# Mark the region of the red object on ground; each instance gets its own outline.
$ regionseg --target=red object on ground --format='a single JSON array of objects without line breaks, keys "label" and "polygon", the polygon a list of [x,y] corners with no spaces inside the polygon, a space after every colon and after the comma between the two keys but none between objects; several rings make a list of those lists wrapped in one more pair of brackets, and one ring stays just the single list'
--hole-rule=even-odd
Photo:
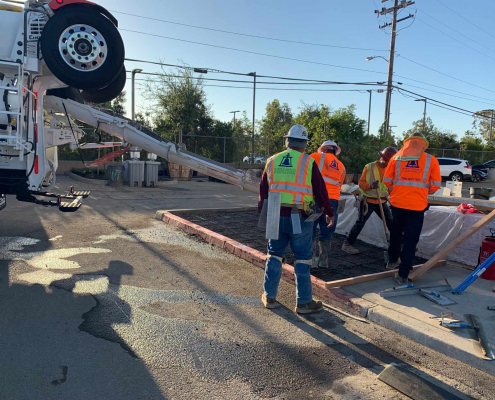
[{"label": "red object on ground", "polygon": [[130,149],[130,147],[126,147],[126,148],[119,150],[117,150],[107,154],[100,158],[91,162],[85,163],[86,168],[87,167],[94,167],[101,166],[109,162],[122,155]]},{"label": "red object on ground", "polygon": [[[495,237],[491,236],[486,236],[482,243],[480,257],[480,264],[484,262],[487,258],[495,252]],[[482,278],[488,280],[495,280],[495,262],[493,262],[484,273],[479,276]]]},{"label": "red object on ground", "polygon": [[463,203],[458,206],[457,210],[463,214],[474,213],[480,213],[474,206],[470,204]]}]

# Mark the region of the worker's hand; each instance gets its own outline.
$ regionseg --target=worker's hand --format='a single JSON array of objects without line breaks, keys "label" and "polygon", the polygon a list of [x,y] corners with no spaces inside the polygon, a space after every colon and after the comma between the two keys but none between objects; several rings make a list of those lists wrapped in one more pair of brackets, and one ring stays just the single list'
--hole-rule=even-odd
[{"label": "worker's hand", "polygon": [[376,182],[372,182],[370,185],[370,188],[373,189],[377,189],[379,187],[379,183],[378,181],[374,181]]},{"label": "worker's hand", "polygon": [[329,217],[328,214],[326,217],[326,221],[328,225],[327,226],[329,229],[332,225],[333,227],[334,221],[334,217]]}]

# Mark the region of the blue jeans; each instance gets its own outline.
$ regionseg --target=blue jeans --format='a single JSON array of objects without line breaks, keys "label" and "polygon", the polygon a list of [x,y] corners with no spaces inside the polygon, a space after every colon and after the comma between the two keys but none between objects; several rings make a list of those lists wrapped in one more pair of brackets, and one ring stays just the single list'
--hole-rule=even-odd
[{"label": "blue jeans", "polygon": [[310,271],[310,267],[312,255],[312,235],[313,223],[305,223],[305,218],[301,217],[301,223],[302,233],[298,235],[294,235],[290,216],[281,216],[279,228],[279,240],[269,240],[267,247],[269,256],[266,261],[264,283],[264,293],[269,298],[276,298],[282,270],[282,264],[281,260],[284,256],[289,242],[296,261],[295,265],[296,285],[296,297],[299,304],[308,303],[312,301],[312,292]]},{"label": "blue jeans", "polygon": [[313,233],[313,237],[316,237],[317,233],[317,227],[319,224],[320,230],[319,238],[323,241],[327,240],[331,240],[334,232],[335,232],[338,220],[338,213],[337,213],[339,201],[338,200],[330,199],[332,207],[334,210],[334,224],[328,229],[326,221],[326,216],[322,215],[319,219],[314,222]]}]

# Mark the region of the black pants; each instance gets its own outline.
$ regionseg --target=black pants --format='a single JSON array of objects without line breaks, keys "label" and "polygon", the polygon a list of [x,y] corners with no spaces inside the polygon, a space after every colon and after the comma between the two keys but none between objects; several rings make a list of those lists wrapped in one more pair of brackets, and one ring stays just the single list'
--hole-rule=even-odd
[{"label": "black pants", "polygon": [[[348,243],[352,245],[356,240],[366,223],[373,213],[376,213],[381,220],[380,208],[378,204],[368,203],[368,212],[364,216],[360,216],[355,224],[352,229],[347,239]],[[382,205],[386,223],[389,232],[391,232],[392,226],[392,214],[389,207],[387,203],[383,203]]]},{"label": "black pants", "polygon": [[[407,278],[412,267],[413,260],[415,256],[416,248],[419,241],[423,225],[425,211],[418,211],[403,209],[391,206],[393,218],[392,228],[390,234],[390,244],[388,252],[391,263],[397,261],[400,255],[401,262],[399,266],[399,277]],[[401,253],[401,237],[404,233],[404,243]]]}]

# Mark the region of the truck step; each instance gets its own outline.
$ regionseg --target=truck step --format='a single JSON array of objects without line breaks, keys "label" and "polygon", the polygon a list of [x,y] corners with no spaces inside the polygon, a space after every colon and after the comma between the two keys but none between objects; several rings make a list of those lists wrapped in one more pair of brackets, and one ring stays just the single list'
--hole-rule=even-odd
[{"label": "truck step", "polygon": [[90,191],[75,191],[71,194],[73,194],[73,196],[80,196],[84,198],[86,198],[90,195]]}]

